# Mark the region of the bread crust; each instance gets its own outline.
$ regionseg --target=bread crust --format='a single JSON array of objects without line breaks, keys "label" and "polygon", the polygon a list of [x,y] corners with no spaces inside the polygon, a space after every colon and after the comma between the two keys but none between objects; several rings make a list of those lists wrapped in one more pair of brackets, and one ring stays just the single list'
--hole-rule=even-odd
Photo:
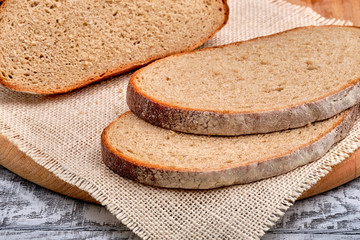
[{"label": "bread crust", "polygon": [[[274,109],[262,111],[246,111],[238,112],[209,110],[203,109],[187,108],[170,104],[151,97],[139,89],[135,82],[136,76],[152,66],[150,65],[137,71],[131,76],[127,92],[127,103],[131,111],[139,117],[154,125],[164,128],[187,133],[210,135],[219,135],[228,136],[245,134],[264,133],[300,127],[306,125],[311,122],[327,119],[359,103],[360,101],[360,78],[356,79],[347,85],[335,91],[330,92],[322,97],[309,101]],[[239,45],[244,42],[237,42],[224,45],[198,50],[199,51],[210,51],[215,48],[223,48],[232,45]],[[315,26],[311,26],[292,29],[287,31],[260,38],[266,38],[287,32],[303,28],[311,28]],[[179,54],[168,57],[169,58],[179,56],[183,54]],[[156,61],[166,61],[167,58]],[[246,41],[253,41],[258,38]]]},{"label": "bread crust", "polygon": [[359,107],[355,106],[346,112],[327,132],[320,136],[315,140],[295,149],[283,154],[264,159],[258,159],[251,162],[241,164],[235,167],[227,168],[209,169],[199,170],[170,168],[152,164],[146,164],[137,159],[132,158],[120,153],[113,148],[107,140],[107,135],[111,124],[104,130],[101,137],[102,141],[102,155],[104,163],[113,171],[123,177],[148,185],[169,188],[196,189],[208,189],[239,184],[243,184],[279,175],[290,171],[320,158],[337,142],[344,138],[348,133],[355,122]]},{"label": "bread crust", "polygon": [[[164,55],[155,56],[143,61],[136,62],[125,66],[112,69],[93,77],[88,79],[86,79],[81,82],[64,88],[51,90],[42,90],[21,86],[7,82],[6,79],[0,76],[0,84],[6,87],[16,91],[37,94],[42,94],[46,95],[53,94],[59,94],[69,92],[81,88],[90,84],[104,80],[130,71],[139,68],[148,64],[158,59],[163,58],[170,55],[175,54],[183,53],[191,51],[203,44],[215,35],[219,30],[225,26],[228,20],[229,16],[229,8],[226,0],[217,0],[223,2],[224,16],[224,21],[219,28],[218,28],[211,34],[209,36],[205,36],[201,41],[195,44],[191,47],[186,49],[181,50],[172,52],[168,54]],[[4,1],[0,1],[0,13],[4,7],[5,8],[7,0],[2,0]]]}]

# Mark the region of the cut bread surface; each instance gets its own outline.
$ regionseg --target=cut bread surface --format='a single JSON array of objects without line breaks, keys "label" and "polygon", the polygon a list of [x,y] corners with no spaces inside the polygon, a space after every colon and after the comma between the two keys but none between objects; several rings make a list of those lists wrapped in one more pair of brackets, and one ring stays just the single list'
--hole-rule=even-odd
[{"label": "cut bread surface", "polygon": [[130,112],[124,114],[106,128],[102,134],[103,154],[103,160],[108,167],[120,175],[142,183],[156,186],[174,188],[205,189],[250,182],[284,173],[315,160],[324,155],[333,144],[345,137],[354,122],[357,111],[355,107],[330,119],[310,124],[305,127],[273,133],[227,137],[197,135],[181,133],[168,130],[152,125],[142,120]]},{"label": "cut bread surface", "polygon": [[183,132],[214,135],[233,135],[269,132],[304,126],[308,123],[328,118],[360,102],[360,52],[360,28],[351,27],[327,26],[300,28],[269,36],[232,44],[169,57],[159,60],[136,72],[131,78],[128,93],[128,105],[135,114],[155,125]]},{"label": "cut bread surface", "polygon": [[19,91],[48,94],[66,92],[122,72],[138,67],[158,58],[178,52],[191,50],[203,43],[211,37],[226,23],[228,16],[228,8],[225,1],[220,0],[182,1],[154,0],[126,0],[122,1],[114,0],[110,1],[104,0],[95,1],[91,0],[41,0],[7,0],[0,7],[0,81],[3,85]]}]

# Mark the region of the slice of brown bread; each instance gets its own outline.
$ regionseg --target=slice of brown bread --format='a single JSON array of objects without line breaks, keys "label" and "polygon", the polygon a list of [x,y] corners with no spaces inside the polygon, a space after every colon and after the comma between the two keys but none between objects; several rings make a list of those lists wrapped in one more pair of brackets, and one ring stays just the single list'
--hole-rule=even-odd
[{"label": "slice of brown bread", "polygon": [[133,69],[170,54],[192,50],[206,41],[211,37],[226,23],[228,16],[228,7],[225,0],[185,0],[181,1],[167,0],[124,0],[120,1],[110,0],[23,0],[7,0],[2,3],[0,10],[0,83],[14,90],[42,94],[63,93],[83,86]]},{"label": "slice of brown bread", "polygon": [[330,119],[308,125],[300,128],[265,134],[234,136],[230,137],[210,136],[187,134],[164,129],[150,124],[142,120],[130,112],[123,114],[102,132],[103,160],[108,167],[121,176],[149,185],[171,188],[198,189],[206,189],[237,184],[247,183],[281,174],[320,158],[329,150],[332,145],[345,137],[355,120],[358,109],[354,107]]},{"label": "slice of brown bread", "polygon": [[350,27],[326,26],[301,28],[261,38],[169,57],[155,62],[133,74],[129,83],[127,102],[131,110],[139,117],[153,124],[173,130],[191,133],[213,135],[233,135],[269,132],[304,126],[308,123],[329,118],[360,102],[360,57],[358,53],[360,48],[360,27]]}]

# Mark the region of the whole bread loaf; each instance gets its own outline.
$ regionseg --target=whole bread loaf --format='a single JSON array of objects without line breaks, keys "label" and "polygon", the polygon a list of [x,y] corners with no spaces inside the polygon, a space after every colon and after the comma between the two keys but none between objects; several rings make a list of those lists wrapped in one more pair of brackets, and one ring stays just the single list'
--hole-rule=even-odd
[{"label": "whole bread loaf", "polygon": [[190,133],[213,135],[234,135],[271,132],[304,126],[311,122],[327,119],[358,103],[360,99],[360,57],[358,53],[360,48],[360,28],[355,27],[324,26],[300,28],[273,35],[255,39],[168,57],[155,62],[133,74],[128,88],[127,103],[134,114],[151,123],[169,129]]},{"label": "whole bread loaf", "polygon": [[108,167],[121,176],[149,185],[170,188],[199,189],[206,189],[251,182],[281,174],[320,158],[328,151],[333,144],[344,138],[353,125],[358,109],[354,107],[327,120],[310,124],[304,127],[272,133],[247,135],[227,137],[186,134],[164,129],[150,124],[142,120],[130,112],[125,113],[107,127],[102,134],[103,160]]},{"label": "whole bread loaf", "polygon": [[1,1],[0,14],[0,83],[14,90],[42,94],[63,93],[86,85],[133,69],[170,54],[192,50],[206,41],[211,37],[226,23],[228,16],[228,7],[225,0],[184,0],[180,1],[170,0],[123,0],[119,1],[109,0],[7,0]]}]

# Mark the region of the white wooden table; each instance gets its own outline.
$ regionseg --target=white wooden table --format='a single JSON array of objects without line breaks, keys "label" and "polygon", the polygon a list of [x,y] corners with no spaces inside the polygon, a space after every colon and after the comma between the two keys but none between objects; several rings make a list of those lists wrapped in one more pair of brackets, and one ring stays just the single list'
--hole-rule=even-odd
[{"label": "white wooden table", "polygon": [[[0,239],[86,239],[110,239],[139,240],[139,238],[113,216],[103,207],[66,197],[45,189],[25,180],[0,166]],[[264,240],[283,240],[287,239],[296,240],[305,240],[316,239],[320,240],[341,239],[360,239],[360,178],[351,182],[332,191],[307,199],[296,202],[294,206],[290,208],[276,226],[263,237]]]}]

